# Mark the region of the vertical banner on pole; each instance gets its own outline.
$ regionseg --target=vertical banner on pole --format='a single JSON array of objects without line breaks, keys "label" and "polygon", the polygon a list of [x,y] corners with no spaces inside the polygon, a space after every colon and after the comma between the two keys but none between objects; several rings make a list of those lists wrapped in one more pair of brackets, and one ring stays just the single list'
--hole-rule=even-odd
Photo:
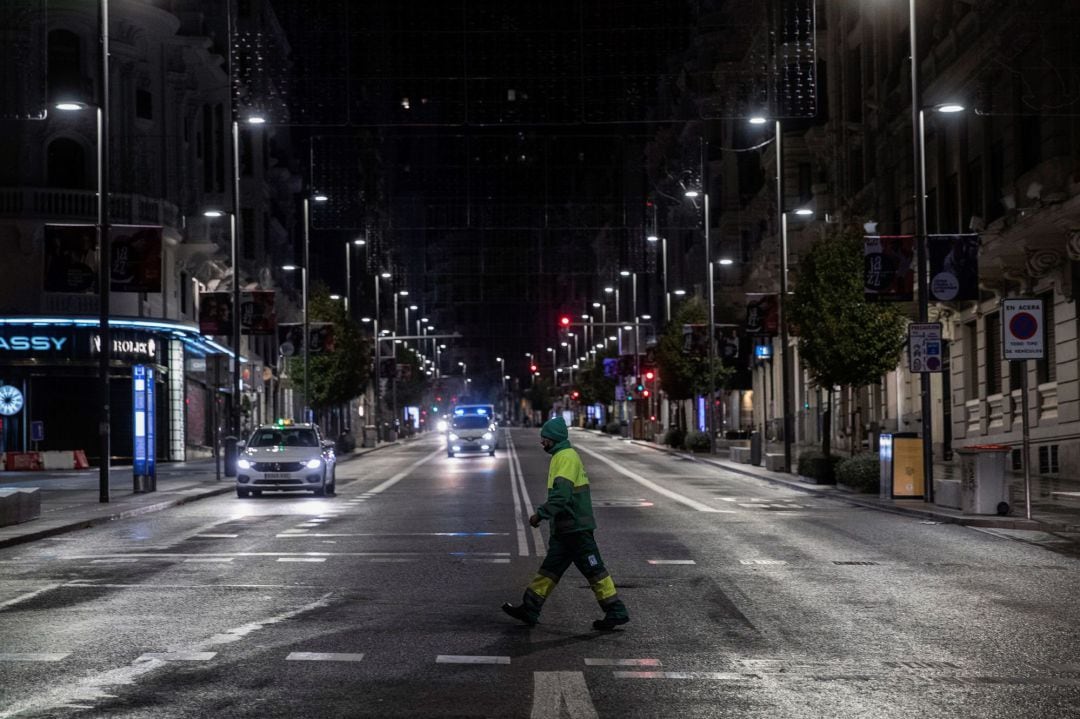
[{"label": "vertical banner on pole", "polygon": [[133,421],[134,425],[133,438],[133,471],[138,485],[138,478],[146,475],[146,438],[146,365],[133,365],[132,372],[133,400]]},{"label": "vertical banner on pole", "polygon": [[145,407],[146,429],[145,435],[146,439],[146,448],[145,453],[146,461],[145,472],[148,477],[154,478],[151,482],[152,489],[156,489],[156,425],[155,370],[147,367],[146,374]]}]

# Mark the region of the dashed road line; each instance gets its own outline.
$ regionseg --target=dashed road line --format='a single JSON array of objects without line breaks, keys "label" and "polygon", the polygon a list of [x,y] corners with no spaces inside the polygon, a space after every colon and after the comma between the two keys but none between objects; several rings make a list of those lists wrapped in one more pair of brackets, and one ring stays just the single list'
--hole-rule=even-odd
[{"label": "dashed road line", "polygon": [[697,679],[727,681],[760,680],[761,676],[754,674],[745,674],[729,672],[714,672],[702,671],[680,672],[648,671],[613,671],[613,677],[621,679],[663,679],[692,680]]},{"label": "dashed road line", "polygon": [[661,666],[660,660],[655,658],[626,658],[622,659],[606,658],[584,658],[585,666],[649,666],[656,667]]},{"label": "dashed road line", "polygon": [[583,672],[534,672],[534,683],[533,700],[530,719],[559,719],[564,716],[563,707],[571,719],[598,719],[598,714],[593,704]]},{"label": "dashed road line", "polygon": [[364,653],[338,653],[316,652],[292,652],[286,657],[286,661],[325,661],[348,662],[360,662],[364,657]]},{"label": "dashed road line", "polygon": [[0,662],[58,662],[71,655],[69,651],[68,653],[0,653]]},{"label": "dashed road line", "polygon": [[680,559],[673,559],[669,560],[661,559],[651,559],[646,562],[651,565],[696,565],[696,560]]},{"label": "dashed road line", "polygon": [[183,560],[186,563],[229,563],[233,562],[235,558],[231,557],[194,557]]},{"label": "dashed road line", "polygon": [[0,611],[28,600],[36,597],[44,593],[60,587],[60,584],[53,584],[42,587],[38,589],[18,596],[0,603]]},{"label": "dashed road line", "polygon": [[135,662],[144,662],[156,660],[168,662],[179,661],[208,661],[212,659],[216,656],[217,652],[181,651],[173,652],[146,653],[138,657]]},{"label": "dashed road line", "polygon": [[280,562],[302,562],[317,563],[326,561],[326,557],[280,557],[275,561]]},{"label": "dashed road line", "polygon": [[465,655],[438,655],[436,658],[436,663],[445,664],[462,664],[509,665],[511,660],[509,656],[487,656]]},{"label": "dashed road line", "polygon": [[218,539],[233,538],[237,538],[240,536],[237,534],[198,534],[193,538],[206,539]]}]

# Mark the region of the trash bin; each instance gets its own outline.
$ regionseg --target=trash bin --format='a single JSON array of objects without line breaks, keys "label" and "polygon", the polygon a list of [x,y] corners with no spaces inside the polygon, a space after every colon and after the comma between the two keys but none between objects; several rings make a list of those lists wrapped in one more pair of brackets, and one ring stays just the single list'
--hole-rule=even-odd
[{"label": "trash bin", "polygon": [[960,496],[961,510],[964,514],[1007,515],[1010,509],[1008,485],[1005,478],[1006,458],[1010,451],[1010,447],[999,445],[977,445],[956,449],[961,457],[961,477]]},{"label": "trash bin", "polygon": [[223,438],[224,450],[224,475],[227,477],[235,477],[237,473],[238,450],[237,445],[239,441],[237,437],[231,436],[227,436]]},{"label": "trash bin", "polygon": [[362,447],[367,448],[376,447],[377,434],[375,425],[367,425],[363,427]]},{"label": "trash bin", "polygon": [[750,463],[754,466],[760,466],[762,459],[762,440],[760,432],[750,432]]},{"label": "trash bin", "polygon": [[916,433],[881,434],[879,439],[880,479],[880,496],[884,499],[922,498],[924,494],[925,480],[923,469],[922,441]]}]

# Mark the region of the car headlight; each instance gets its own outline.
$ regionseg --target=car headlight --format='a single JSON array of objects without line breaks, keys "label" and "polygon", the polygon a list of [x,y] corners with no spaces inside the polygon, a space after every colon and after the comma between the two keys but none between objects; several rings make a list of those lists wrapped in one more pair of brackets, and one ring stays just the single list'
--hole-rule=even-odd
[{"label": "car headlight", "polygon": [[450,433],[449,436],[449,440],[452,441],[457,441],[461,438],[460,437],[454,433]]},{"label": "car headlight", "polygon": [[491,440],[493,436],[491,432],[485,432],[481,437],[485,440]]},{"label": "car headlight", "polygon": [[441,432],[445,432],[448,428],[447,422],[444,420],[439,420],[436,425],[437,431]]},{"label": "car headlight", "polygon": [[237,462],[237,466],[241,469],[248,470],[252,468],[252,462],[246,459],[240,458]]},{"label": "car headlight", "polygon": [[317,469],[321,467],[322,463],[321,459],[310,459],[306,464],[307,469]]}]

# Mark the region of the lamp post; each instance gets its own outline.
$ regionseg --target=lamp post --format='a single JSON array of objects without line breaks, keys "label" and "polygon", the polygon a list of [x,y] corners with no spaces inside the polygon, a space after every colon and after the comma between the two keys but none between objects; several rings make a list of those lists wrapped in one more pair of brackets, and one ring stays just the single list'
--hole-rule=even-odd
[{"label": "lamp post", "polygon": [[109,107],[110,102],[109,81],[109,61],[110,45],[108,0],[99,0],[99,91],[96,105],[80,102],[57,102],[55,108],[62,111],[80,111],[92,107],[95,111],[97,208],[97,227],[99,254],[99,327],[100,349],[98,355],[98,386],[100,413],[98,419],[99,449],[99,503],[110,503],[111,419],[110,367],[112,351],[111,329],[109,323],[111,311],[111,246],[109,214]]},{"label": "lamp post", "polygon": [[[228,212],[217,209],[209,209],[203,212],[204,217],[212,219],[220,218],[227,215],[229,219],[230,249],[230,264],[233,276],[232,281],[231,303],[230,340],[233,353],[233,370],[231,374],[231,381],[233,401],[233,411],[230,420],[230,430],[235,437],[239,437],[240,427],[240,342],[241,332],[240,287],[238,260],[239,254],[238,247],[239,239],[238,235],[237,216],[234,211]],[[233,122],[234,131],[237,126]]]},{"label": "lamp post", "polygon": [[381,374],[381,338],[379,326],[380,318],[380,279],[391,279],[391,274],[385,271],[374,275],[373,279],[374,287],[375,310],[373,319],[374,343],[374,359],[375,363],[374,382],[375,416],[377,441],[382,439],[382,429]]},{"label": "lamp post", "polygon": [[504,418],[506,414],[507,396],[507,391],[505,369],[505,360],[501,357],[496,357],[496,361],[500,363],[500,376],[502,380],[501,384],[502,388],[502,406]]},{"label": "lamp post", "polygon": [[557,385],[557,366],[556,351],[553,347],[549,347],[545,350],[550,353],[553,366],[553,387]]},{"label": "lamp post", "polygon": [[463,386],[463,394],[467,394],[467,385],[469,381],[467,373],[467,363],[463,361],[459,361],[458,364],[462,368]]},{"label": "lamp post", "polygon": [[365,246],[366,242],[363,238],[345,242],[346,278],[346,292],[344,296],[344,307],[346,315],[350,316],[351,299],[352,295],[351,268],[352,247],[357,246]]},{"label": "lamp post", "polygon": [[710,210],[707,155],[708,142],[702,138],[700,142],[701,192],[692,189],[685,192],[687,198],[696,198],[700,194],[703,199],[704,249],[705,257],[708,307],[707,330],[708,334],[707,343],[709,370],[709,399],[706,420],[709,437],[710,453],[715,453],[715,367],[714,357],[715,353],[714,340],[715,336],[713,263],[711,257]]},{"label": "lamp post", "polygon": [[[302,340],[303,348],[304,394],[303,414],[302,421],[306,421],[307,407],[308,377],[308,346],[309,342],[308,331],[308,269],[306,265],[301,266],[289,264],[282,266],[282,270],[289,271],[301,270],[302,288],[302,318],[303,336]],[[305,261],[308,254],[305,250]],[[306,209],[306,198],[305,200],[305,211]]]}]

